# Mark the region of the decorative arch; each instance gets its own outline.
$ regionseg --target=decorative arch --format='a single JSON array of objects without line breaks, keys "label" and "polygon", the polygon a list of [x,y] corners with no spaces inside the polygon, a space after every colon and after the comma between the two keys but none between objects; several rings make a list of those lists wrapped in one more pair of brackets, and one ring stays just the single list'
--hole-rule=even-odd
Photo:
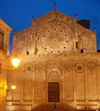
[{"label": "decorative arch", "polygon": [[[60,63],[58,63],[53,61],[52,62],[49,61],[46,63],[46,71],[45,72],[46,74],[45,75],[46,75],[46,101],[49,102],[52,100],[53,103],[55,100],[54,98],[56,97],[56,95],[55,95],[55,97],[53,98],[54,100],[52,100],[52,98],[51,99],[49,94],[50,94],[50,92],[52,92],[53,91],[53,89],[56,89],[54,91],[55,94],[56,94],[56,91],[58,91],[57,95],[59,93],[59,96],[57,96],[58,97],[58,100],[55,101],[58,102],[62,101],[62,95],[64,94],[62,92],[61,90],[62,90],[62,81],[61,80],[62,80],[62,71],[61,72]],[[59,88],[57,89],[57,87],[55,87],[56,86],[58,85]],[[52,87],[49,86],[54,85]],[[54,88],[53,88],[54,87]],[[51,89],[51,90],[50,90]]]},{"label": "decorative arch", "polygon": [[47,77],[48,81],[53,81],[54,82],[58,81],[59,83],[61,76],[60,71],[56,69],[53,69],[47,73]]}]

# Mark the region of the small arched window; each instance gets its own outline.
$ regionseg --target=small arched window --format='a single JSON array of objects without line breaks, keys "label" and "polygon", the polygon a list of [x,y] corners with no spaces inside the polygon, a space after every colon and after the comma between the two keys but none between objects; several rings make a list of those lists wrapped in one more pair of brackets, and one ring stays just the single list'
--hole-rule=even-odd
[{"label": "small arched window", "polygon": [[3,44],[4,36],[4,32],[3,34],[0,30],[0,48],[3,48]]},{"label": "small arched window", "polygon": [[76,42],[76,47],[78,50],[78,42]]}]

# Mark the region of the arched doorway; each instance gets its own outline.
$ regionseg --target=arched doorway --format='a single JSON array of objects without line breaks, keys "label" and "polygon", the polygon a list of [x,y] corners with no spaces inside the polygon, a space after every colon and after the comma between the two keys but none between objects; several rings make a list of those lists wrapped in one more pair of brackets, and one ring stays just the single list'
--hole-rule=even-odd
[{"label": "arched doorway", "polygon": [[60,94],[61,96],[60,91],[61,93],[60,86],[60,76],[59,72],[55,71],[57,70],[53,70],[49,72],[48,77],[48,83],[47,81],[48,85],[48,93],[47,91],[48,95],[48,102],[60,102]]}]

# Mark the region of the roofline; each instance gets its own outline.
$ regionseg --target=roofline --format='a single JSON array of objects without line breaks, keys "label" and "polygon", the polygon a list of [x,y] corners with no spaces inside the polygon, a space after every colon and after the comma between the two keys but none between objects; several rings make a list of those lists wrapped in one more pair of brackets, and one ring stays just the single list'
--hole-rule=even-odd
[{"label": "roofline", "polygon": [[4,21],[4,20],[0,18],[0,22],[1,20],[0,24],[2,21],[4,23],[5,27],[9,28],[10,31],[14,30]]}]

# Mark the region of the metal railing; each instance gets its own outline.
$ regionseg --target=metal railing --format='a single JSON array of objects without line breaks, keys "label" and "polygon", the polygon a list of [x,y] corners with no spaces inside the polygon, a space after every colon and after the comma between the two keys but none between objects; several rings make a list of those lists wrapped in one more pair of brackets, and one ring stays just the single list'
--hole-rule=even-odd
[{"label": "metal railing", "polygon": [[6,52],[7,52],[7,44],[3,43],[5,42],[0,41],[0,49]]}]

